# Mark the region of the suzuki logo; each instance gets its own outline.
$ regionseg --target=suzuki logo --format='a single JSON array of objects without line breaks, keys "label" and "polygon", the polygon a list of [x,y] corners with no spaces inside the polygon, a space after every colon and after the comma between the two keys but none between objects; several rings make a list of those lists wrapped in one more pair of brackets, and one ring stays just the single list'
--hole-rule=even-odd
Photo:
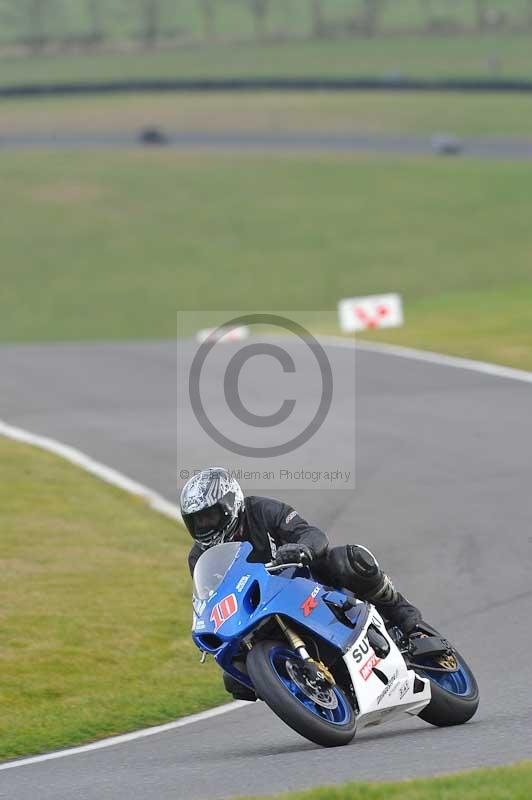
[{"label": "suzuki logo", "polygon": [[320,589],[320,585],[317,585],[312,592],[300,606],[302,609],[305,617],[308,617],[318,605],[318,601],[315,599],[318,594]]}]

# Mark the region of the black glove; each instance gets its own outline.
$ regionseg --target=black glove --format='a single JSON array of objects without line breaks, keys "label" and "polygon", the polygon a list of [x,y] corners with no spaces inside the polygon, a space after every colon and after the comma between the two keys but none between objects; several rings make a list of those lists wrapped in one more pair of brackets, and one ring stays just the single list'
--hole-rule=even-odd
[{"label": "black glove", "polygon": [[274,565],[301,563],[308,566],[313,559],[313,554],[309,547],[303,544],[286,544],[279,547],[273,560]]}]

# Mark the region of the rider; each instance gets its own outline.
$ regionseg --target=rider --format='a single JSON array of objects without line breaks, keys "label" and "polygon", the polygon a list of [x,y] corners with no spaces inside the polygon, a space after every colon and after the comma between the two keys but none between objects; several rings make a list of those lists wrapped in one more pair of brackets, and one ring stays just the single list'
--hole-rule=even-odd
[{"label": "rider", "polygon": [[[351,590],[359,599],[370,601],[388,622],[399,627],[406,635],[410,634],[421,620],[421,613],[397,591],[370,551],[361,545],[346,545],[330,547],[327,536],[322,530],[309,524],[290,506],[278,500],[256,496],[245,497],[239,484],[224,468],[212,467],[203,470],[190,478],[182,489],[180,503],[183,520],[194,541],[188,559],[191,575],[201,554],[211,546],[230,541],[249,541],[253,547],[253,560],[264,563],[273,562],[277,564],[303,563],[310,566],[313,576],[322,583]],[[224,672],[224,686],[236,699],[255,700],[256,694]]]}]

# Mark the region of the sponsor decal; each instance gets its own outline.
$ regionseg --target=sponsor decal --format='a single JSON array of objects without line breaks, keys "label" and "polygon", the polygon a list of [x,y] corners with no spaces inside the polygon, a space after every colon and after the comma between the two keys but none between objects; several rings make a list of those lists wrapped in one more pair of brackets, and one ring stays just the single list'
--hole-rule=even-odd
[{"label": "sponsor decal", "polygon": [[242,592],[250,578],[249,574],[241,577],[241,578],[237,584],[236,588],[239,593]]},{"label": "sponsor decal", "polygon": [[366,682],[372,674],[373,669],[376,665],[380,663],[380,659],[373,653],[362,666],[359,671],[360,674]]},{"label": "sponsor decal", "polygon": [[397,679],[398,675],[398,671],[396,670],[389,680],[387,685],[377,698],[376,703],[379,704],[393,689]]},{"label": "sponsor decal", "polygon": [[195,619],[193,623],[193,628],[195,631],[202,630],[205,628],[205,621],[203,620],[199,620]]},{"label": "sponsor decal", "polygon": [[308,617],[318,605],[318,601],[315,599],[318,594],[320,590],[320,586],[316,585],[312,592],[300,606],[302,609],[305,617]]},{"label": "sponsor decal", "polygon": [[294,510],[287,515],[287,516],[285,520],[285,524],[289,524],[293,518],[294,519],[297,515],[297,512]]},{"label": "sponsor decal", "polygon": [[409,689],[409,685],[408,681],[405,681],[401,687],[400,685],[399,692],[399,699],[402,699],[408,691]]},{"label": "sponsor decal", "polygon": [[235,594],[230,594],[217,603],[213,608],[210,617],[210,621],[214,623],[215,628],[214,629],[216,633],[224,623],[237,612],[238,606]]},{"label": "sponsor decal", "polygon": [[367,638],[364,638],[353,650],[353,657],[356,663],[358,664],[362,662],[365,655],[367,655],[371,649]]},{"label": "sponsor decal", "polygon": [[270,550],[273,559],[275,556],[277,551],[277,547],[276,544],[269,531],[265,532],[267,534],[270,546]]}]

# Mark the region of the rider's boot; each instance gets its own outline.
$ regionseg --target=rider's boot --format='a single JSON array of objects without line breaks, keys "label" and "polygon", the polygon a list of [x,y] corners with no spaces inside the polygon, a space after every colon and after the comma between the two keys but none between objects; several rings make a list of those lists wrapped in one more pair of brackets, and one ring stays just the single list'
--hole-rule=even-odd
[{"label": "rider's boot", "polygon": [[[400,593],[393,589],[394,597],[389,603],[380,601],[378,597],[373,598],[369,597],[367,599],[374,604],[378,612],[390,623],[398,627],[407,636],[411,634],[422,621],[422,615],[418,608],[413,605]],[[384,576],[391,586],[393,586],[388,576]]]}]

